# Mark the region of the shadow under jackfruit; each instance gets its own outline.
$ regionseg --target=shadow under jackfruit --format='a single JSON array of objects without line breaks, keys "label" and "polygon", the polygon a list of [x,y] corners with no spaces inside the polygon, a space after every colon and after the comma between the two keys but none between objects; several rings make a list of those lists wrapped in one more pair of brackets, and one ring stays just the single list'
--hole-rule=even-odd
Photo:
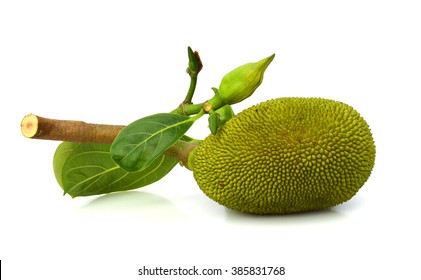
[{"label": "shadow under jackfruit", "polygon": [[319,98],[281,98],[267,101],[244,110],[219,129],[216,135],[210,135],[189,155],[189,165],[199,186],[207,196],[224,206],[241,212],[257,214],[282,214],[323,209],[343,203],[353,197],[370,176],[375,161],[375,147],[371,132],[365,120],[350,106],[340,102]]}]

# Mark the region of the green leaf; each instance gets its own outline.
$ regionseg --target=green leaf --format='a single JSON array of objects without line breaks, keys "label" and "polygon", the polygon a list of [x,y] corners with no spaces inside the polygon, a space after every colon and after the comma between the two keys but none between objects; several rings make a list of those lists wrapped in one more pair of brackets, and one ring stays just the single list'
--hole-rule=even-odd
[{"label": "green leaf", "polygon": [[54,155],[53,162],[53,168],[56,179],[60,186],[63,186],[62,181],[62,171],[65,163],[69,156],[77,145],[75,143],[69,142],[62,142],[57,148]]},{"label": "green leaf", "polygon": [[219,115],[213,110],[212,109],[209,113],[208,123],[209,127],[210,130],[213,135],[215,135],[218,129],[220,121]]},{"label": "green leaf", "polygon": [[154,161],[167,149],[180,139],[188,130],[198,117],[193,118],[183,115],[167,113],[161,113],[142,118],[130,124],[121,130],[111,146],[111,154],[114,161],[124,169],[128,171],[135,171],[145,169]]},{"label": "green leaf", "polygon": [[222,107],[215,111],[219,116],[220,121],[219,123],[219,127],[220,127],[226,123],[229,120],[235,116],[235,114],[231,106],[232,105],[226,105]]},{"label": "green leaf", "polygon": [[212,134],[215,135],[218,129],[223,126],[223,125],[235,115],[232,109],[231,105],[226,105],[216,110],[217,111],[211,110],[209,112],[209,116],[208,120],[209,128]]},{"label": "green leaf", "polygon": [[163,155],[156,158],[146,169],[136,172],[128,172],[119,167],[113,160],[109,151],[112,145],[106,144],[78,143],[63,142],[57,149],[54,158],[53,165],[57,181],[65,192],[73,197],[95,195],[135,189],[145,186],[157,181],[162,178],[171,171],[178,161]]}]

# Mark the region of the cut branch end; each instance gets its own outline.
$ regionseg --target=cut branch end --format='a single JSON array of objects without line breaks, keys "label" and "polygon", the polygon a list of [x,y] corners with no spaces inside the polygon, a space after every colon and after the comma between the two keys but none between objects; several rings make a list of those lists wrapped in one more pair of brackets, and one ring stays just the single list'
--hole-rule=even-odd
[{"label": "cut branch end", "polygon": [[28,138],[31,138],[35,136],[38,130],[38,120],[37,116],[32,114],[28,114],[28,115],[24,117],[21,123],[21,131],[24,136]]}]

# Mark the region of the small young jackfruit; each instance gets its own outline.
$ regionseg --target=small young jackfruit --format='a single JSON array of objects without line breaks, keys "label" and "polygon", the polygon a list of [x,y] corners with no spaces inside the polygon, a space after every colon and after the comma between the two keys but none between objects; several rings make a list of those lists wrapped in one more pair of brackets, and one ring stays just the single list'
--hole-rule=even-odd
[{"label": "small young jackfruit", "polygon": [[245,110],[230,120],[213,135],[209,135],[189,156],[189,168],[193,170],[196,181],[205,194],[222,205],[241,212],[257,214],[282,214],[323,209],[335,206],[352,198],[367,180],[371,173],[375,159],[375,146],[371,132],[365,120],[350,106],[340,102],[319,98],[279,98],[256,105]]}]

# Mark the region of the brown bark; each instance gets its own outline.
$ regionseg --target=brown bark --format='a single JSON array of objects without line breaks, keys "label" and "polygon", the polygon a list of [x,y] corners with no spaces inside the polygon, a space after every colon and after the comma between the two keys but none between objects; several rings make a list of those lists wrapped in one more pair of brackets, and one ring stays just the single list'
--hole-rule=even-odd
[{"label": "brown bark", "polygon": [[82,121],[64,120],[51,119],[38,116],[33,114],[29,114],[22,119],[21,126],[21,130],[24,136],[28,138],[74,142],[85,142],[111,144],[117,135],[124,126],[122,125],[114,125],[94,124],[86,123]]}]

